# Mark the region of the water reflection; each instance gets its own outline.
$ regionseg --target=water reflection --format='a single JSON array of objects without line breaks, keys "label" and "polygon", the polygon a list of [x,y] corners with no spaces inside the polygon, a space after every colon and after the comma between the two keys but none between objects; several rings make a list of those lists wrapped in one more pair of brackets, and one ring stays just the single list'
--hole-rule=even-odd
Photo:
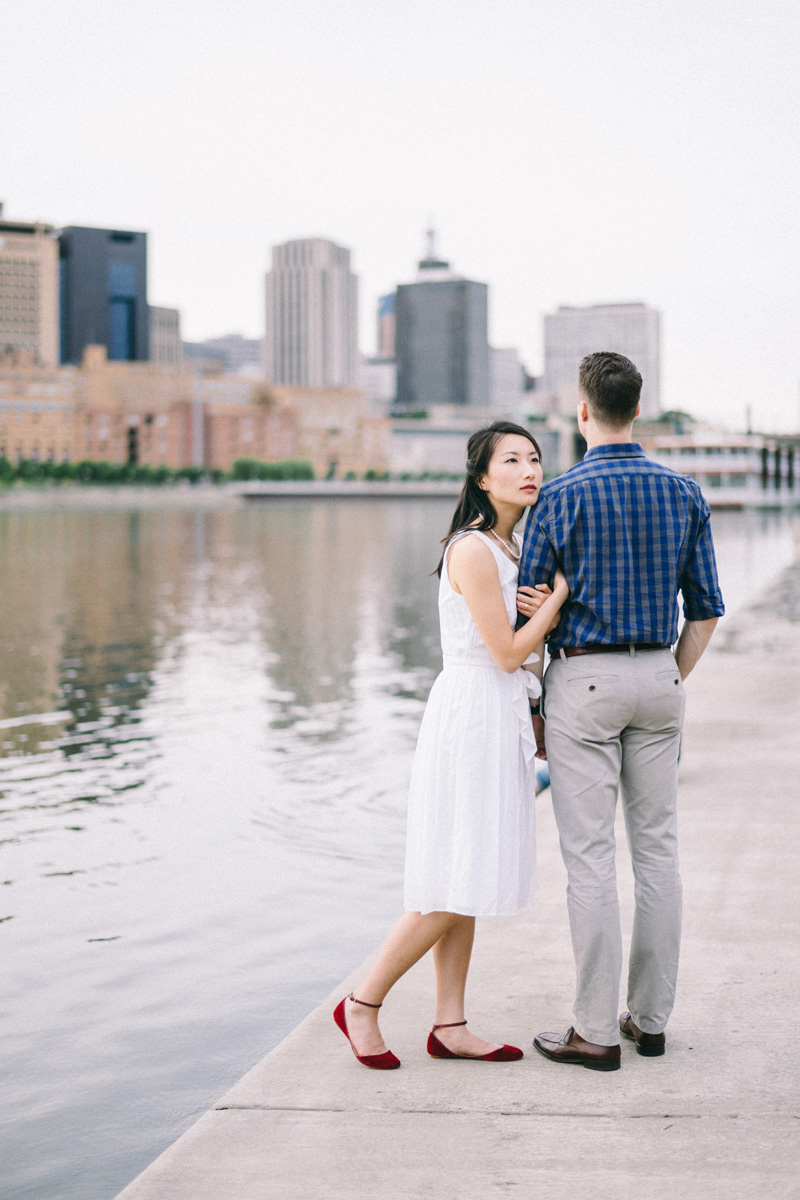
[{"label": "water reflection", "polygon": [[65,711],[65,720],[0,727],[0,839],[3,843],[0,929],[10,973],[3,1014],[14,1092],[4,1162],[8,1195],[106,1197],[122,1186],[274,1041],[372,946],[399,904],[406,778],[421,708],[438,663],[434,581],[427,578],[450,507],[446,504],[291,506],[237,511],[0,514],[0,570],[4,623],[0,646],[0,721]]},{"label": "water reflection", "polygon": [[[3,1156],[6,1195],[106,1200],[171,1141],[373,946],[400,905],[406,781],[423,702],[439,664],[434,567],[452,502],[287,503],[239,510],[0,513],[0,938],[9,976],[1,1011],[9,1063]],[[721,513],[714,522],[726,599],[735,605],[753,594],[792,552],[787,521],[780,517]]]}]

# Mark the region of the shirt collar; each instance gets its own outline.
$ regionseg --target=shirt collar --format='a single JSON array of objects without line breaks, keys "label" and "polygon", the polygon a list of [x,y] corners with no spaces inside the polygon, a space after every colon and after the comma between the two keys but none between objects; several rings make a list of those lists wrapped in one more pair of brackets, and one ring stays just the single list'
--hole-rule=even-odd
[{"label": "shirt collar", "polygon": [[638,443],[618,443],[595,446],[587,450],[583,461],[598,459],[609,459],[645,457],[643,447]]}]

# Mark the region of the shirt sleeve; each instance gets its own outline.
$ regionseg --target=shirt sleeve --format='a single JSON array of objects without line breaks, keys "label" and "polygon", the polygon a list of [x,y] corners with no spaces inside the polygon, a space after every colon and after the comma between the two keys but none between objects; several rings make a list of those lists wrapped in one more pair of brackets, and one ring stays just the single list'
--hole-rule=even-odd
[{"label": "shirt sleeve", "polygon": [[546,506],[541,499],[529,517],[524,536],[519,575],[519,585],[532,587],[539,583],[551,584],[558,565],[557,556],[546,528],[547,514]]},{"label": "shirt sleeve", "polygon": [[691,554],[680,582],[680,588],[683,598],[683,610],[685,618],[690,621],[700,621],[722,616],[725,610],[719,584],[710,525],[710,512],[707,503],[703,500],[703,509],[699,531]]}]

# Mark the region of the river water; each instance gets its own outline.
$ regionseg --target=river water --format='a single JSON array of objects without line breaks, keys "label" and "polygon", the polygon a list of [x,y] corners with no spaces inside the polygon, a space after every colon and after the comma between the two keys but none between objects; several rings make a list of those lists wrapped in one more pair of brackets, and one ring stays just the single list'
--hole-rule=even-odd
[{"label": "river water", "polygon": [[[279,1040],[374,947],[401,907],[405,796],[414,742],[428,689],[440,666],[434,567],[453,501],[369,501],[341,500],[201,511],[0,512],[0,937],[5,1100],[0,1132],[4,1200],[109,1200]],[[779,514],[720,513],[713,520],[725,600],[734,610],[759,593],[793,556],[789,520]]]}]

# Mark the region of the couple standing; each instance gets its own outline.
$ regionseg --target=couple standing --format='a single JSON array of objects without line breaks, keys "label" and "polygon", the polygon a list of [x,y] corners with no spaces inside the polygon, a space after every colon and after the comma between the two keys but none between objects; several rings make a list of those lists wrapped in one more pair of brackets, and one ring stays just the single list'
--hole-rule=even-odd
[{"label": "couple standing", "polygon": [[[443,670],[434,684],[422,723],[411,779],[404,916],[394,926],[361,987],[338,1005],[333,1016],[361,1062],[378,1070],[401,1065],[381,1038],[376,1014],[392,985],[431,948],[437,979],[436,1021],[427,1041],[432,1057],[509,1061],[523,1057],[515,1047],[485,1041],[466,1028],[464,996],[476,916],[510,914],[531,905],[536,886],[534,759],[548,757],[553,805],[568,879],[567,895],[577,986],[572,1025],[565,1034],[541,1033],[533,1045],[552,1061],[611,1071],[620,1067],[620,1033],[644,1056],[663,1055],[678,966],[682,899],[677,850],[677,763],[685,700],[683,682],[705,649],[722,609],[706,502],[695,482],[647,459],[631,435],[643,380],[633,364],[618,353],[592,353],[581,362],[578,425],[589,447],[583,461],[543,488],[540,449],[527,429],[500,421],[472,436],[468,446],[467,477],[439,566]],[[626,1012],[617,1018],[622,946],[615,868],[614,817],[620,791],[636,882]],[[527,507],[531,509],[522,544],[513,531]],[[543,647],[548,634],[550,659],[542,695]],[[679,591],[686,621],[677,637]]]}]

